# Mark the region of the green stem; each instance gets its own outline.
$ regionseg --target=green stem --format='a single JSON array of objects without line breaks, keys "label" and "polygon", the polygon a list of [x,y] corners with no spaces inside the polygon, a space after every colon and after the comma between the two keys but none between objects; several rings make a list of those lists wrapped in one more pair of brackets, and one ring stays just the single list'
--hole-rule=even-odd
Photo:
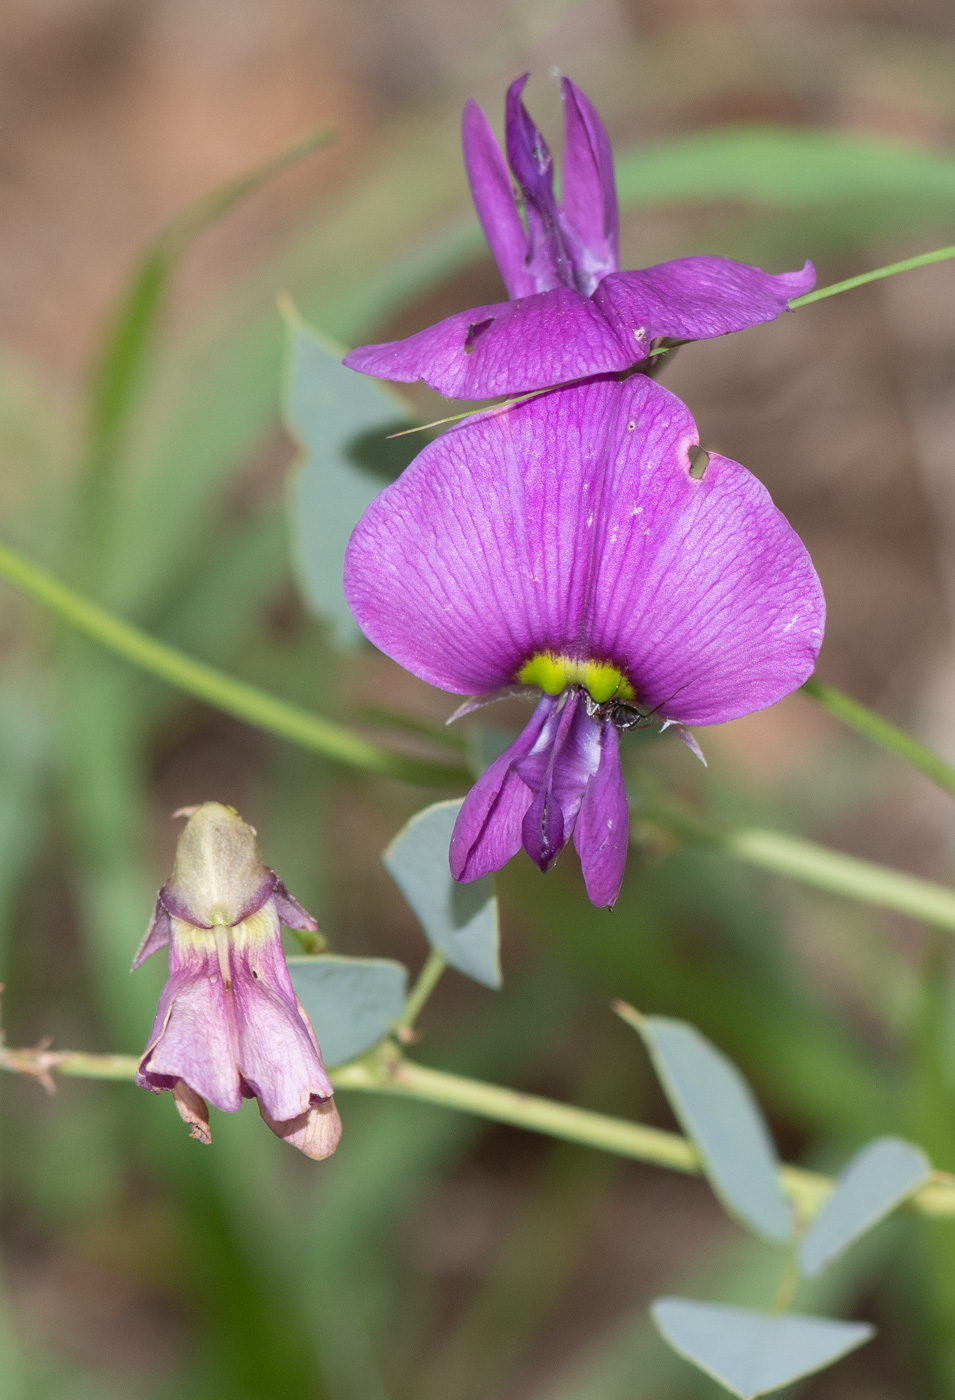
[{"label": "green stem", "polygon": [[771,1306],[771,1311],[775,1314],[782,1314],[788,1311],[795,1300],[800,1281],[800,1274],[794,1249],[790,1248],[787,1253],[781,1276]]},{"label": "green stem", "polygon": [[955,796],[955,769],[938,755],[917,740],[882,717],[837,689],[812,677],[801,686],[802,691],[859,734],[916,768],[950,794]]},{"label": "green stem", "polygon": [[53,576],[7,547],[0,545],[0,576],[78,630],[126,660],[188,694],[239,719],[343,764],[421,785],[441,786],[469,784],[472,775],[464,768],[419,760],[389,752],[339,725],[234,678],[216,668],[193,659],[118,618],[59,582]]},{"label": "green stem", "polygon": [[[329,1076],[336,1090],[377,1093],[429,1103],[684,1173],[701,1175],[701,1160],[693,1144],[678,1134],[409,1062],[393,1045],[387,1043],[361,1060],[332,1069]],[[139,1057],[30,1050],[0,1049],[0,1069],[42,1078],[54,1071],[80,1077],[103,1079],[133,1079]],[[788,1164],[780,1169],[780,1182],[803,1216],[811,1217],[832,1189],[832,1179]],[[935,1179],[914,1195],[913,1204],[924,1214],[937,1217],[955,1217],[955,1180],[937,1172]]]},{"label": "green stem", "polygon": [[720,849],[740,861],[828,892],[893,911],[955,933],[955,890],[950,888],[783,833],[763,828],[728,828],[705,821],[688,812],[671,808],[636,808],[637,818],[653,827],[697,845]]},{"label": "green stem", "polygon": [[415,1022],[429,999],[447,966],[444,956],[436,949],[432,948],[414,986],[408,996],[401,1014],[395,1025],[395,1029],[399,1034],[411,1032]]},{"label": "green stem", "polygon": [[948,246],[863,273],[829,286],[817,289],[789,301],[788,306],[792,310],[883,278],[955,257],[955,246]]}]

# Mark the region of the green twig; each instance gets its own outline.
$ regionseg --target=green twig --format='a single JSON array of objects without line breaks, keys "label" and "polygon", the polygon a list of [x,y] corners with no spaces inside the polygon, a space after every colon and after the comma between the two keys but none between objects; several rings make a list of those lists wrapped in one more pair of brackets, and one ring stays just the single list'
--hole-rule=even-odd
[{"label": "green twig", "polygon": [[416,981],[407,998],[401,1014],[395,1024],[395,1029],[400,1039],[412,1032],[414,1024],[430,997],[447,966],[446,960],[439,950],[432,948],[426,961]]},{"label": "green twig", "polygon": [[802,691],[815,700],[837,718],[861,735],[916,768],[950,794],[955,796],[955,769],[937,754],[910,735],[868,708],[837,689],[812,677],[801,686]]},{"label": "green twig", "polygon": [[176,650],[118,618],[59,582],[53,576],[6,546],[0,545],[0,577],[55,613],[69,625],[140,668],[188,694],[239,719],[345,765],[426,786],[457,786],[471,782],[468,769],[401,756],[378,746],[338,724],[284,701]]},{"label": "green twig", "polygon": [[826,287],[819,288],[789,301],[788,308],[792,310],[895,274],[911,270],[955,257],[955,245],[939,249],[894,263],[844,280]]},{"label": "green twig", "polygon": [[861,859],[785,833],[763,828],[724,828],[687,810],[670,807],[636,807],[635,812],[638,822],[696,845],[718,849],[747,864],[844,897],[883,908],[955,933],[955,889],[919,878],[886,866]]},{"label": "green twig", "polygon": [[[336,1090],[377,1093],[434,1104],[687,1174],[701,1175],[701,1160],[693,1144],[679,1134],[595,1112],[534,1095],[437,1070],[407,1060],[390,1042],[362,1059],[333,1069],[329,1075]],[[30,1050],[0,1049],[0,1069],[44,1079],[52,1072],[99,1079],[133,1079],[139,1057]],[[780,1169],[781,1184],[806,1219],[813,1215],[832,1188],[831,1178],[788,1165]],[[921,1213],[938,1217],[955,1217],[955,1179],[937,1172],[933,1180],[913,1196],[913,1204]]]}]

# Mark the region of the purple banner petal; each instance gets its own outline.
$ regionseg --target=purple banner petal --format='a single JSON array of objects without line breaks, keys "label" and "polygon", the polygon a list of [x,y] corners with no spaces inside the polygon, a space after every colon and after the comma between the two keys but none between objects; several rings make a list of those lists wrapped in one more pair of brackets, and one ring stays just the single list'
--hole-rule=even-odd
[{"label": "purple banner petal", "polygon": [[688,450],[699,439],[689,412],[675,396],[643,375],[625,381],[598,380],[474,419],[431,444],[367,509],[345,553],[345,592],[360,627],[381,650],[430,683],[455,693],[478,694],[512,683],[525,662],[540,650],[611,662],[626,673],[641,704],[664,719],[695,725],[721,722],[772,704],[800,684],[812,671],[822,636],[825,602],[807,551],[759,482],[738,463],[712,453],[702,480],[690,476]]}]

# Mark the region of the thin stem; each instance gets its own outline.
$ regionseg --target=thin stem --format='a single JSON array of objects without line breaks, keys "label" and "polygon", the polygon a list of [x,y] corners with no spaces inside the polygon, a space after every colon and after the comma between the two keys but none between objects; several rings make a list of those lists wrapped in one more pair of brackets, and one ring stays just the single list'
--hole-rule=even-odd
[{"label": "thin stem", "polygon": [[[688,1174],[702,1174],[700,1157],[692,1143],[676,1133],[590,1111],[534,1095],[440,1071],[407,1060],[392,1043],[386,1043],[360,1060],[333,1069],[329,1075],[336,1090],[378,1093],[434,1104]],[[52,1072],[99,1079],[133,1079],[139,1057],[0,1048],[0,1069],[42,1078]],[[803,1216],[812,1216],[832,1189],[831,1178],[787,1164],[780,1169],[780,1182]],[[955,1217],[955,1179],[937,1172],[933,1180],[913,1196],[913,1204],[923,1214],[939,1217]]]},{"label": "thin stem", "polygon": [[950,888],[783,833],[764,828],[724,828],[702,820],[690,812],[668,808],[637,809],[636,814],[644,823],[695,844],[716,848],[748,864],[859,902],[878,906],[955,933],[955,890]]},{"label": "thin stem", "polygon": [[402,1012],[394,1026],[400,1038],[405,1038],[411,1032],[418,1017],[432,994],[447,966],[446,960],[439,950],[432,948],[426,961],[416,981],[407,998]]},{"label": "thin stem", "polygon": [[469,771],[461,767],[439,764],[399,755],[378,746],[338,724],[282,700],[176,650],[118,618],[56,580],[52,575],[7,547],[0,545],[0,576],[56,614],[68,624],[126,660],[175,687],[239,719],[344,764],[421,785],[442,786],[467,784],[472,780]]},{"label": "thin stem", "polygon": [[859,734],[916,768],[950,794],[955,796],[955,769],[943,759],[916,739],[857,701],[837,689],[812,677],[801,686],[802,691]]},{"label": "thin stem", "polygon": [[800,1274],[794,1249],[790,1249],[787,1253],[782,1272],[770,1310],[775,1314],[782,1314],[788,1311],[794,1302],[797,1293],[800,1280]]},{"label": "thin stem", "polygon": [[883,278],[955,257],[955,245],[939,249],[894,263],[850,278],[835,284],[817,289],[789,301],[788,308],[792,310]]}]

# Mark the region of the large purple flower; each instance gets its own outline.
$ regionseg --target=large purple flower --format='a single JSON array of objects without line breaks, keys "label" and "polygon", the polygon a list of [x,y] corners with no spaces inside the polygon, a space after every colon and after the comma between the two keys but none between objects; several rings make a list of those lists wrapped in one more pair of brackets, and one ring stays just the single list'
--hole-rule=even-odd
[{"label": "large purple flower", "polygon": [[691,473],[690,449],[699,439],[689,411],[675,396],[644,375],[619,382],[611,376],[545,394],[523,405],[478,416],[432,443],[368,508],[351,537],[345,561],[345,592],[358,623],[375,645],[416,675],[446,691],[480,696],[517,686],[538,700],[525,730],[471,788],[455,826],[450,855],[454,878],[468,881],[500,867],[521,847],[545,870],[574,833],[590,900],[612,905],[621,885],[627,845],[627,805],[618,752],[619,731],[651,720],[680,725],[716,724],[770,705],[798,686],[812,671],[823,633],[825,601],[808,553],[762,485],[739,464],[712,453],[701,477]]},{"label": "large purple flower", "polygon": [[178,844],[173,874],[159,893],[153,918],[133,965],[134,969],[159,948],[169,944],[169,977],[160,998],[150,1038],[140,1063],[136,1083],[155,1092],[171,1090],[180,1115],[201,1142],[211,1141],[207,1101],[223,1111],[237,1112],[244,1097],[256,1097],[262,1117],[272,1131],[314,1159],[334,1152],[342,1129],[313,1028],[292,987],[282,948],[280,925],[314,931],[316,923],[261,860],[253,831],[232,808],[207,802],[192,812]]},{"label": "large purple flower", "polygon": [[772,275],[752,266],[709,255],[683,258],[635,271],[619,272],[617,201],[610,144],[604,126],[588,98],[567,78],[561,79],[566,121],[561,204],[554,198],[551,153],[521,101],[526,74],[509,87],[506,108],[506,145],[509,164],[520,191],[521,218],[508,169],[486,117],[472,100],[465,107],[463,122],[464,159],[477,212],[511,300],[460,312],[404,340],[360,347],[344,358],[349,367],[381,378],[409,382],[420,378],[445,396],[467,399],[525,392],[627,367],[645,360],[658,337],[682,341],[710,338],[773,319],[815,284],[815,272],[809,261],[800,272]]}]

